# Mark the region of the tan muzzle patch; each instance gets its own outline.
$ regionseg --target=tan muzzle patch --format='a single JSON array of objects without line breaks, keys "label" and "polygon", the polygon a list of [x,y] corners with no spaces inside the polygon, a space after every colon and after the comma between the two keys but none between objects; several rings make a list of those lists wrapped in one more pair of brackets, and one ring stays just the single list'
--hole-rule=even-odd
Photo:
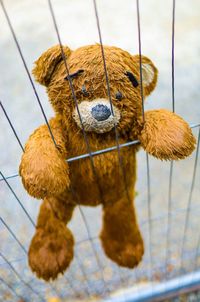
[{"label": "tan muzzle patch", "polygon": [[[112,112],[109,100],[105,99],[96,99],[92,101],[84,101],[79,104],[78,107],[81,118],[85,131],[91,132],[92,131],[98,133],[104,133],[110,131],[116,125],[117,125],[120,119],[120,113],[119,109],[112,105],[114,114],[112,114]],[[73,113],[73,117],[79,127],[82,128],[81,122],[80,119],[77,108],[76,107]]]}]

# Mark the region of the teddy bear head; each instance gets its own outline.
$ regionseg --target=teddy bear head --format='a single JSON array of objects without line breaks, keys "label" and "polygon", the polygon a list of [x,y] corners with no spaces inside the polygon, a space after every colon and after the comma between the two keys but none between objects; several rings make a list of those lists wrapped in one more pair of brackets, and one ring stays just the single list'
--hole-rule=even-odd
[{"label": "teddy bear head", "polygon": [[[75,125],[80,129],[84,127],[85,131],[103,133],[111,131],[116,126],[121,131],[127,131],[142,117],[142,107],[140,77],[140,64],[138,55],[133,56],[126,51],[116,47],[104,46],[105,65],[102,56],[101,45],[97,44],[95,45],[85,46],[73,51],[68,48],[63,46],[63,52],[66,59],[63,61],[63,56],[59,45],[53,47],[44,52],[36,62],[33,71],[34,76],[39,83],[46,86],[48,95],[55,111],[62,115],[63,119]],[[142,55],[142,71],[143,95],[145,97],[151,93],[155,87],[157,80],[157,70],[151,60]]]}]

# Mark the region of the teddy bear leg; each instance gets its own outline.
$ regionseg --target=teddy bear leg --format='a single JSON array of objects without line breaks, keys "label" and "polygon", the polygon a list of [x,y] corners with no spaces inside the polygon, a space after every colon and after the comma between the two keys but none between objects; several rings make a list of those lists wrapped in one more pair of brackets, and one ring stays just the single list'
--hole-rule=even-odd
[{"label": "teddy bear leg", "polygon": [[43,279],[47,281],[51,279],[55,279],[59,273],[63,273],[70,263],[73,258],[73,249],[74,241],[73,236],[70,230],[65,225],[71,218],[74,209],[74,205],[65,203],[55,198],[52,197],[44,200],[42,204],[40,210],[37,223],[36,232],[31,242],[29,249],[28,256],[29,260],[29,264],[33,272],[35,272],[38,277]]},{"label": "teddy bear leg", "polygon": [[106,254],[109,258],[121,266],[132,268],[136,266],[141,261],[144,251],[144,247],[142,238],[139,229],[137,222],[134,208],[133,203],[127,201],[125,196],[114,203],[110,204],[104,206],[103,228],[100,236],[101,238],[103,247]]}]

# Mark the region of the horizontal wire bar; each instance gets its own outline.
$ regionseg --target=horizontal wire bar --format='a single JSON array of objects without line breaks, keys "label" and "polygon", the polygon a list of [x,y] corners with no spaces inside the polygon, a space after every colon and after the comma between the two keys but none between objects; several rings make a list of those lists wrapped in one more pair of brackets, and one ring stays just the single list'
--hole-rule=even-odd
[{"label": "horizontal wire bar", "polygon": [[[91,153],[92,156],[95,156],[105,153],[119,149],[118,148],[116,145],[114,146],[103,149],[92,152]],[[67,162],[71,162],[77,160],[78,160],[89,157],[89,153],[85,154],[74,157],[67,159]],[[119,148],[121,148],[133,145],[140,143],[139,140],[134,140],[136,141],[131,141],[123,144],[119,144]]]},{"label": "horizontal wire bar", "polygon": [[[173,294],[173,297],[176,297],[190,288],[192,292],[192,289],[197,287],[200,283],[200,272],[198,272],[191,274],[192,273],[182,276],[181,278],[179,277],[166,282],[154,284],[153,287],[153,292],[152,289],[152,285],[150,284],[149,286],[141,288],[141,289],[138,293],[136,292],[132,292],[132,293],[127,291],[126,296],[126,302],[153,302],[159,301],[160,296],[161,297],[165,298],[164,297],[168,298],[169,296]],[[122,297],[118,296],[118,298],[116,295],[110,299],[104,300],[104,302],[123,302]]]},{"label": "horizontal wire bar", "polygon": [[[101,154],[117,150],[117,146],[114,146],[110,147],[103,149],[92,152],[91,153],[92,156],[97,156]],[[85,154],[84,154],[69,158],[65,161],[70,162],[72,162],[78,160],[79,160],[90,157],[90,155],[91,154],[87,153]],[[133,140],[135,141],[130,141],[126,143],[122,144],[119,144],[119,147],[122,148],[134,145],[136,144],[140,144],[140,141],[138,140]],[[19,176],[19,174],[15,173],[17,174],[15,174],[5,177],[5,179],[11,179]],[[190,128],[193,128],[200,127],[200,123],[195,123],[197,124],[192,124],[191,123]],[[2,178],[0,178],[0,181],[5,180]]]},{"label": "horizontal wire bar", "polygon": [[200,125],[200,123],[195,123],[197,124],[190,124],[190,128],[192,128],[199,127]]},{"label": "horizontal wire bar", "polygon": [[[19,176],[19,174],[15,174],[5,177],[6,180],[15,178]],[[4,181],[4,178],[0,178],[0,181]]]}]

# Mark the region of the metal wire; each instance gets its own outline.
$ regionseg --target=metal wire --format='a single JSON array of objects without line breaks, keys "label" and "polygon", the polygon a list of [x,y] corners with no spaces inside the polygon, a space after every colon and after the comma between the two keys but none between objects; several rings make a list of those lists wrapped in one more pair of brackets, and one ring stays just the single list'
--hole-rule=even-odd
[{"label": "metal wire", "polygon": [[[96,0],[93,0],[93,3],[96,20],[97,27],[98,31],[99,39],[101,50],[103,64],[105,77],[106,79],[107,93],[110,105],[112,115],[115,116],[113,108],[111,93],[110,89],[110,85],[107,67],[106,62],[105,54],[104,50],[102,37],[100,25],[99,17]],[[121,169],[126,195],[128,202],[132,202],[131,197],[130,199],[127,183],[126,178],[126,174],[125,169],[123,164],[123,160],[120,152],[119,133],[116,124],[114,123],[115,138],[117,150],[119,164],[119,168]],[[120,269],[118,269],[120,280],[122,280]],[[124,299],[125,301],[125,297],[124,295]]]},{"label": "metal wire", "polygon": [[[151,211],[151,192],[150,183],[151,185],[150,177],[149,158],[148,152],[147,154],[146,152],[147,179],[147,207],[148,211],[149,231],[149,235],[148,240],[149,238],[149,257],[150,261],[149,272],[149,278],[151,281],[152,261],[152,253],[151,246],[152,238]],[[136,0],[137,21],[138,35],[139,56],[140,79],[140,91],[142,103],[142,110],[143,122],[145,122],[144,103],[143,85],[142,66],[142,55],[141,36],[140,17],[140,11],[139,0]]]},{"label": "metal wire", "polygon": [[143,121],[145,120],[144,107],[144,100],[143,87],[143,83],[142,66],[142,58],[141,41],[141,35],[140,18],[140,11],[139,0],[136,0],[136,4],[137,18],[138,37],[139,56],[139,61],[140,77],[140,92],[141,96],[142,104],[141,103],[142,109]]},{"label": "metal wire", "polygon": [[23,280],[19,273],[18,273],[14,267],[5,256],[5,255],[2,254],[2,252],[0,252],[0,255],[2,258],[8,265],[18,278],[22,283],[26,286],[38,297],[39,297],[41,301],[45,302],[44,298],[36,291],[34,290],[30,284]]},{"label": "metal wire", "polygon": [[0,105],[9,123],[10,127],[11,127],[14,134],[23,152],[24,152],[24,149],[20,140],[12,123],[3,105],[1,101],[0,100]]},{"label": "metal wire", "polygon": [[[15,174],[8,176],[5,177],[6,180],[15,178],[19,176],[19,174],[15,173],[17,174]],[[4,178],[0,178],[0,181],[4,181]]]},{"label": "metal wire", "polygon": [[[76,96],[73,86],[71,78],[69,76],[69,70],[64,52],[59,32],[54,12],[52,5],[51,0],[48,0],[49,9],[52,17],[52,19],[57,36],[60,47],[63,60],[65,65],[66,73],[66,74],[68,78],[71,91],[73,99],[75,103],[77,111],[81,125],[83,135],[87,150],[89,154],[89,157],[91,166],[96,182],[98,186],[99,194],[102,201],[103,204],[104,202],[103,193],[101,187],[99,183],[98,175],[97,175],[95,167],[93,158],[91,153],[91,149],[89,143],[86,132],[85,131],[84,126],[80,112],[77,99]],[[90,240],[92,248],[94,252],[95,257],[101,273],[102,275],[102,279],[104,283],[105,287],[107,287],[106,283],[103,275],[102,266],[92,241]],[[84,213],[80,210],[85,223],[87,231],[89,229],[86,218],[84,217]],[[80,206],[78,206],[79,208],[80,209]],[[88,236],[89,238],[89,233]]]},{"label": "metal wire", "polygon": [[[113,151],[117,149],[117,146],[112,146],[107,148],[98,150],[93,152],[91,152],[91,155],[94,156],[101,155],[101,154]],[[89,153],[86,153],[81,155],[69,158],[65,161],[70,162],[72,162],[78,160],[79,160],[90,157],[90,155]],[[122,144],[119,145],[120,148],[127,147],[136,144],[140,144],[140,141],[138,140],[134,140],[136,141],[132,141]],[[15,178],[19,176],[20,175],[16,173],[12,175],[10,175],[5,177],[5,179],[9,179]],[[198,123],[194,124],[192,124],[191,123],[190,128],[195,128],[200,126],[200,124]],[[0,178],[0,182],[1,181],[5,180],[2,178]]]},{"label": "metal wire", "polygon": [[[168,196],[167,213],[167,221],[166,225],[167,227],[166,246],[166,257],[165,262],[166,272],[167,270],[168,264],[168,260],[170,257],[169,247],[170,235],[171,216],[172,196],[172,188],[173,168],[173,161],[170,162],[169,182]],[[172,111],[175,112],[175,92],[174,73],[174,63],[175,43],[175,8],[176,0],[172,0],[172,7],[173,5],[172,12],[172,40],[171,45],[172,43],[171,50],[171,78],[172,96]]]},{"label": "metal wire", "polygon": [[[104,69],[105,76],[106,80],[107,92],[110,105],[111,109],[111,114],[115,117],[113,107],[109,80],[108,73],[107,69],[105,56],[104,49],[103,45],[101,32],[99,19],[97,7],[96,0],[93,0],[94,9],[95,13],[97,26],[100,44],[102,56],[102,58]],[[126,179],[126,175],[123,163],[121,153],[120,155],[119,139],[119,135],[118,130],[116,124],[114,124],[115,138],[117,149],[118,159],[119,163],[119,167],[121,168],[125,190],[127,198],[127,199],[130,203],[132,201],[129,195],[127,183]]]},{"label": "metal wire", "polygon": [[[188,226],[189,214],[191,207],[192,196],[194,188],[196,178],[197,166],[199,153],[200,145],[200,128],[199,126],[198,137],[197,146],[195,158],[193,173],[191,186],[189,194],[189,198],[188,200],[185,224],[184,229],[184,234],[182,246],[181,257],[181,264],[182,266],[183,253],[183,249],[186,236],[186,231]],[[196,249],[195,254],[194,268],[196,269],[197,265],[198,251],[200,247],[200,234],[199,236]]]},{"label": "metal wire", "polygon": [[18,51],[22,61],[31,85],[35,95],[36,99],[38,103],[43,116],[46,124],[48,128],[50,135],[56,147],[57,147],[56,142],[55,140],[51,129],[45,113],[43,107],[36,89],[34,83],[32,79],[29,71],[25,60],[19,43],[16,35],[9,17],[6,9],[4,5],[3,0],[0,0],[0,3],[5,16],[9,27],[16,45]]},{"label": "metal wire", "polygon": [[2,172],[0,170],[0,174],[8,187],[16,199],[22,209],[26,215],[33,226],[36,227],[36,226],[33,220],[25,208],[20,200],[11,186],[7,180],[4,176]]},{"label": "metal wire", "polygon": [[0,279],[1,283],[2,283],[7,286],[14,295],[20,299],[21,299],[23,298],[19,295],[18,294],[15,290],[15,289],[12,288],[9,283],[7,283],[1,276]]},{"label": "metal wire", "polygon": [[25,253],[26,254],[27,254],[27,250],[26,249],[24,246],[17,237],[14,233],[10,228],[7,223],[6,223],[2,217],[0,217],[0,220],[4,226],[5,226],[8,231],[19,245]]}]

